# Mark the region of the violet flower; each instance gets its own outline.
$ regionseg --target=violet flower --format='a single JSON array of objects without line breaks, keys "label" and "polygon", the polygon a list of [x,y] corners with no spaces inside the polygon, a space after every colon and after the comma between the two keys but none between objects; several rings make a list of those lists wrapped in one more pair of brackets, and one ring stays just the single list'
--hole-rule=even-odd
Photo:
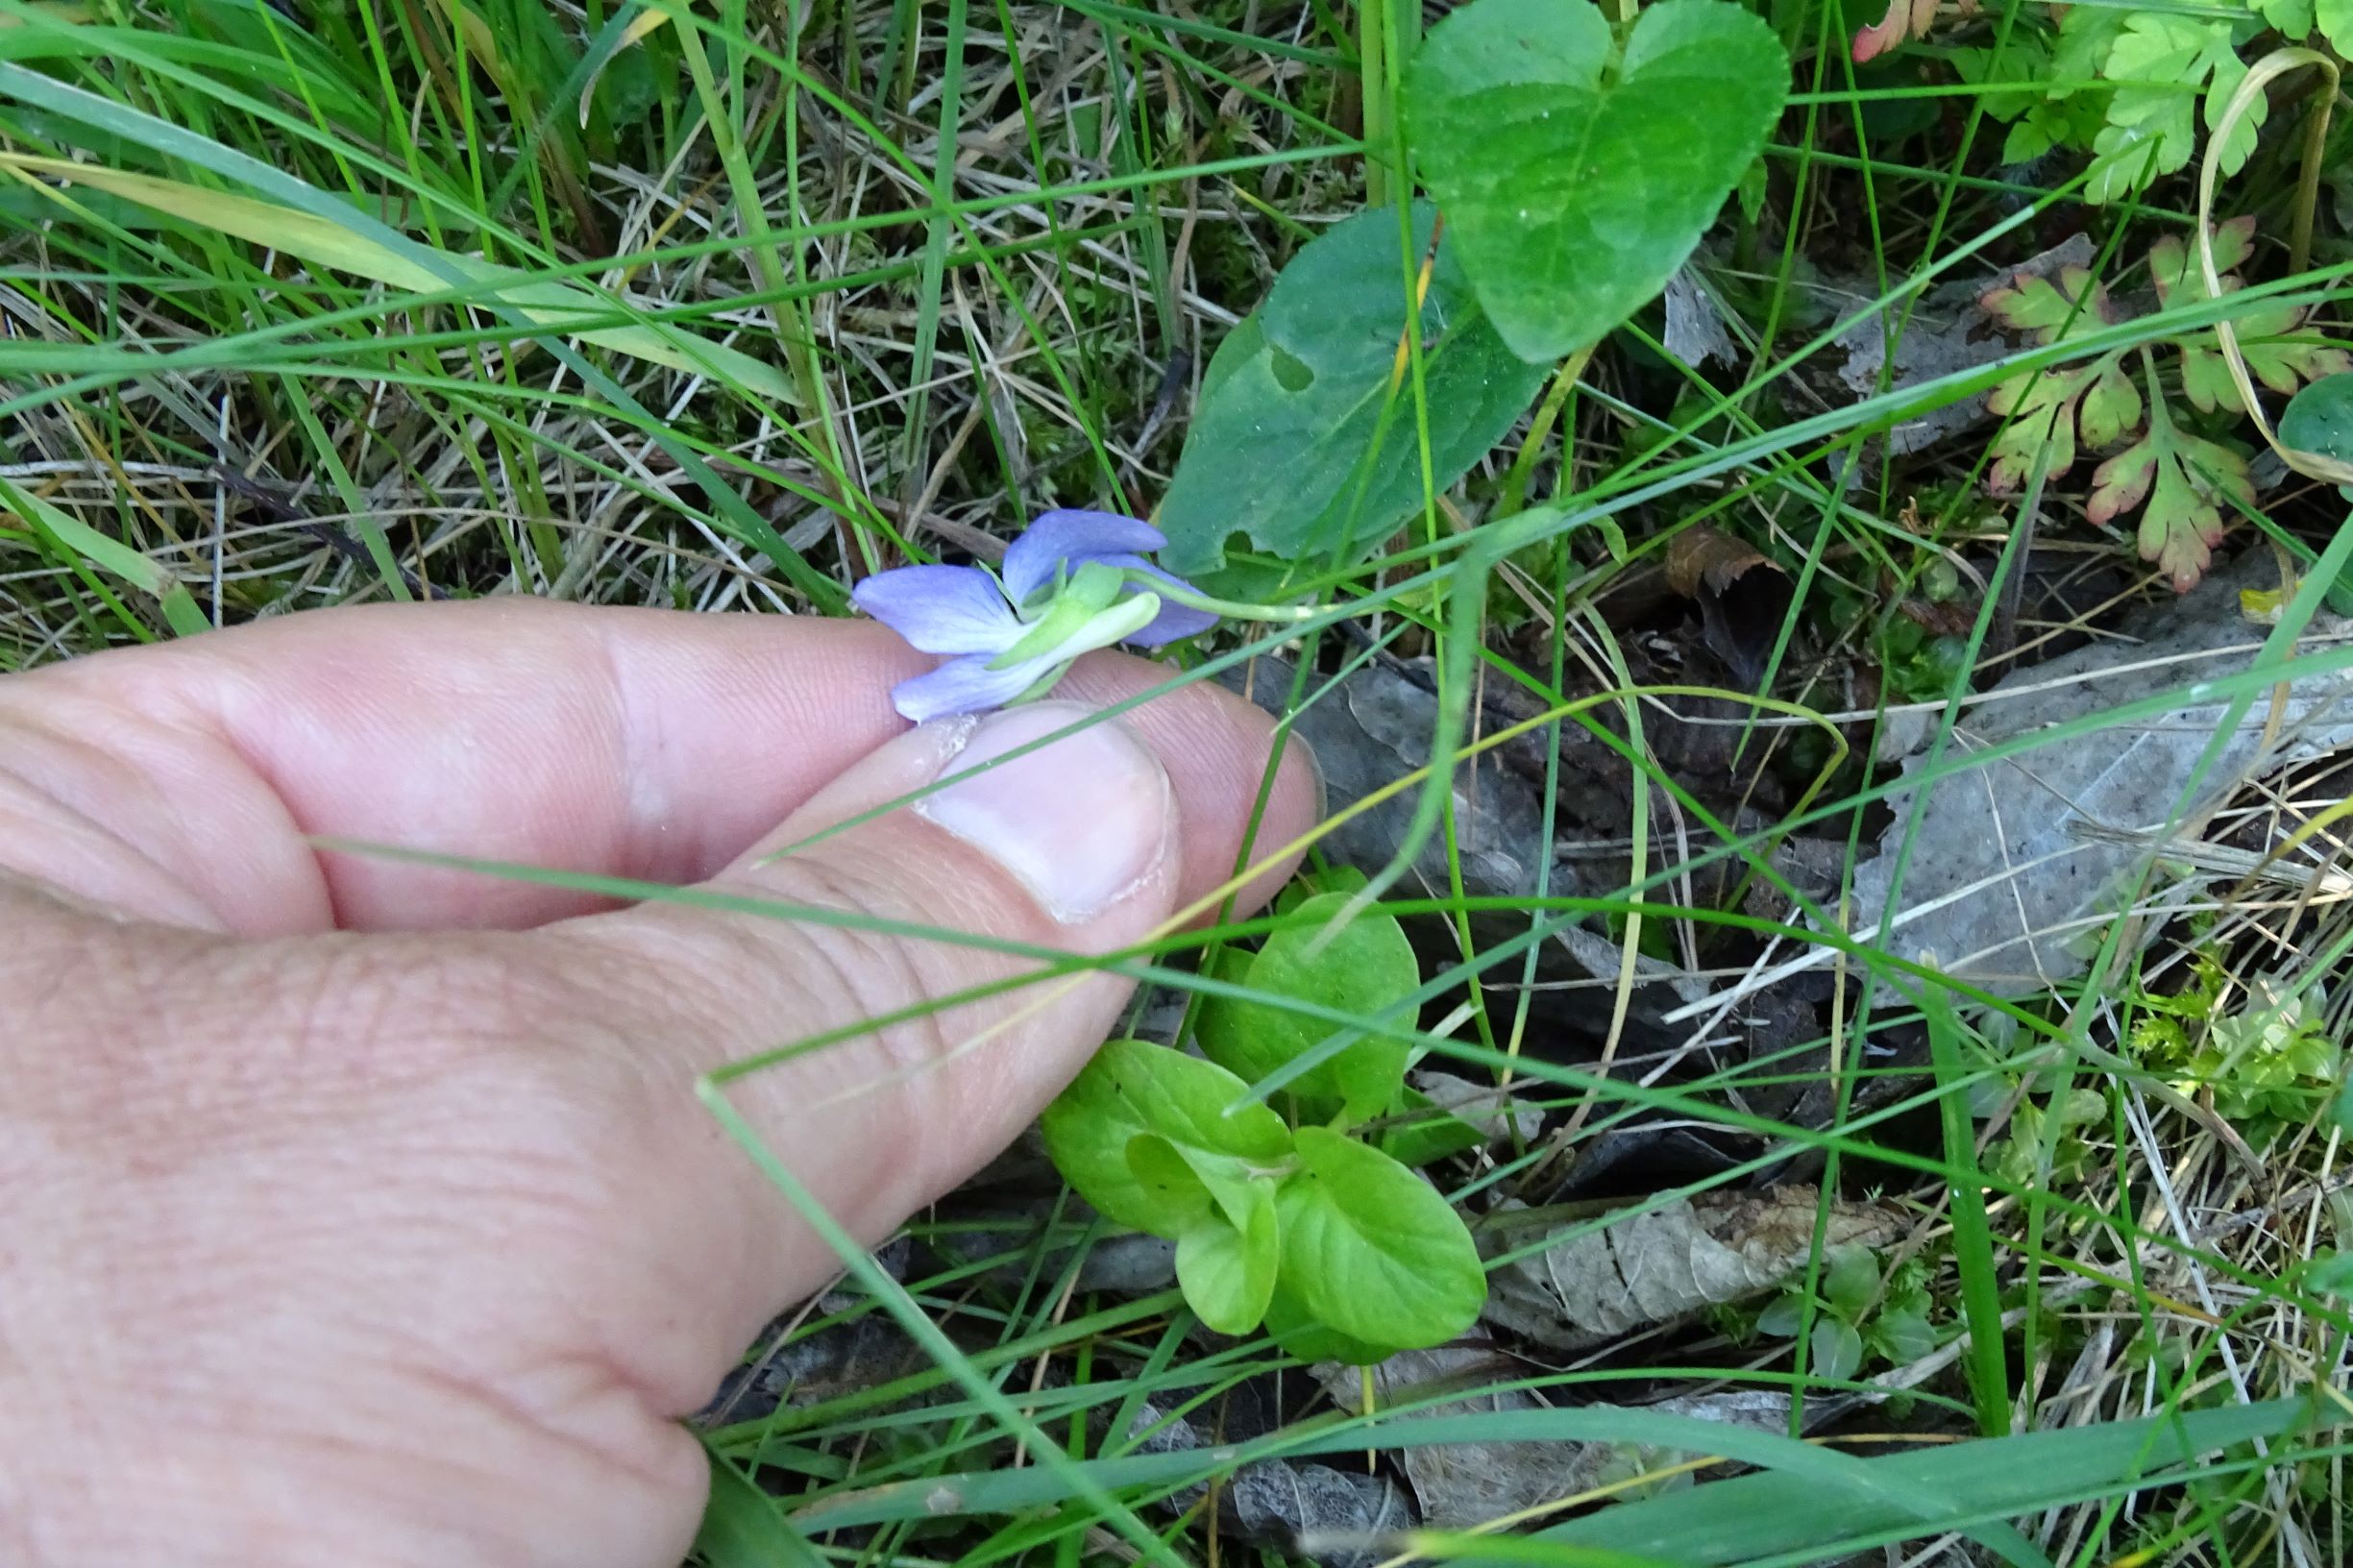
[{"label": "violet flower", "polygon": [[1123,641],[1152,647],[1206,630],[1219,619],[1213,611],[1165,600],[1138,577],[1158,578],[1192,595],[1190,586],[1142,558],[1167,543],[1158,529],[1140,520],[1095,511],[1055,510],[1043,514],[1007,547],[1000,573],[979,566],[913,565],[869,576],[852,590],[854,603],[923,652],[956,655],[938,669],[896,685],[892,699],[899,714],[914,722],[993,709],[1044,694],[1080,654]]}]

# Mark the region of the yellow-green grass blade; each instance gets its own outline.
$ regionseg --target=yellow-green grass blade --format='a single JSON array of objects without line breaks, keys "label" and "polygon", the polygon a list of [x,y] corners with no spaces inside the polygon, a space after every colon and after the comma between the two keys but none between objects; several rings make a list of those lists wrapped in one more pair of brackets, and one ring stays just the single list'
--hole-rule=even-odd
[{"label": "yellow-green grass blade", "polygon": [[[0,154],[0,162],[23,172],[71,180],[172,217],[292,256],[311,265],[347,273],[418,295],[447,294],[451,283],[432,269],[328,219],[263,200],[135,172],[21,154]],[[584,341],[683,373],[719,376],[781,403],[797,403],[797,394],[782,372],[733,348],[664,325],[580,327],[575,334]],[[618,306],[591,291],[447,251],[435,253],[441,264],[482,286],[484,302],[507,306],[536,324],[566,331],[572,323],[610,318]]]},{"label": "yellow-green grass blade", "polygon": [[47,501],[5,479],[0,479],[0,503],[17,515],[45,546],[70,562],[101,571],[158,600],[167,624],[177,635],[190,635],[209,628],[209,624],[187,588],[149,558],[129,546],[95,529]]}]

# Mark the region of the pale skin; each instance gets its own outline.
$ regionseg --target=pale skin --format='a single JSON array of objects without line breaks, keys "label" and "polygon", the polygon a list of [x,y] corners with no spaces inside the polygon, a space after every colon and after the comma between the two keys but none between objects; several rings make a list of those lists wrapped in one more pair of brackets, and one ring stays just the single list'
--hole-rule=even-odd
[{"label": "pale skin", "polygon": [[[318,849],[321,835],[750,895],[1087,952],[1133,943],[1231,875],[1262,784],[1271,729],[1255,707],[1202,684],[1156,698],[1024,778],[1020,759],[940,794],[956,811],[897,810],[779,860],[772,852],[960,768],[958,732],[910,729],[888,706],[889,687],[932,663],[871,624],[579,608],[516,600],[321,612],[0,678],[0,1562],[33,1565],[663,1568],[689,1543],[708,1482],[701,1450],[681,1426],[772,1312],[823,1285],[839,1263],[693,1097],[697,1075],[821,1030],[950,994],[1026,966],[978,949],[651,900],[628,905],[524,881]],[[1037,986],[861,1039],[745,1081],[733,1098],[765,1140],[852,1233],[876,1240],[1005,1145],[1116,1023],[1125,985],[1097,976],[1040,1002]],[[997,808],[1030,798],[1089,828],[1091,870],[1025,859]],[[1108,653],[1084,660],[1055,696],[1097,707],[1164,681],[1166,669]],[[1279,771],[1257,835],[1270,848],[1304,833],[1317,811],[1312,767],[1293,752]],[[1275,863],[1250,882],[1246,912],[1288,872]]]}]

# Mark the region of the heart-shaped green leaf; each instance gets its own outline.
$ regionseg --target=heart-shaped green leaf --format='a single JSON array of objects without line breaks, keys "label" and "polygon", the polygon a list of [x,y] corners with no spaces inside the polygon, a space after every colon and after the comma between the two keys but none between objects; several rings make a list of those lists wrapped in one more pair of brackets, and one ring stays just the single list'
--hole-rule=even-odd
[{"label": "heart-shaped green leaf", "polygon": [[[1411,388],[1393,380],[1407,317],[1408,275],[1418,268],[1432,233],[1435,210],[1423,202],[1414,208],[1411,256],[1394,208],[1357,214],[1303,248],[1285,269],[1262,305],[1221,343],[1211,362],[1187,446],[1155,520],[1170,541],[1162,562],[1189,577],[1216,572],[1234,533],[1284,561],[1363,556],[1424,503],[1424,474]],[[1543,372],[1515,359],[1479,310],[1450,245],[1441,245],[1416,327],[1422,340],[1433,487],[1443,492],[1504,437],[1532,401]]]},{"label": "heart-shaped green leaf", "polygon": [[1600,11],[1584,0],[1475,0],[1434,28],[1408,71],[1406,98],[1410,140],[1428,186],[1439,201],[1479,300],[1508,348],[1529,361],[1550,361],[1597,340],[1662,290],[1761,150],[1782,105],[1790,72],[1786,53],[1766,22],[1728,0],[1662,0],[1645,10],[1620,51]]}]

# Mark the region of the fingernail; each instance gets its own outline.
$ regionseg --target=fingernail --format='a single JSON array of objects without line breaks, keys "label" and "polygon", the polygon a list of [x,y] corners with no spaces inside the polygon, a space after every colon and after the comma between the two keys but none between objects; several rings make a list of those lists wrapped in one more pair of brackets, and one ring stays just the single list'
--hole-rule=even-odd
[{"label": "fingernail", "polygon": [[[1048,912],[1065,924],[1089,920],[1140,888],[1168,856],[1173,833],[1173,796],[1167,778],[1154,754],[1125,726],[1078,704],[1049,701],[1028,704],[989,716],[972,725],[944,773],[957,781],[924,797],[915,808],[930,821],[993,858],[1031,892]],[[985,765],[1083,722],[1086,726],[994,767]]]}]

